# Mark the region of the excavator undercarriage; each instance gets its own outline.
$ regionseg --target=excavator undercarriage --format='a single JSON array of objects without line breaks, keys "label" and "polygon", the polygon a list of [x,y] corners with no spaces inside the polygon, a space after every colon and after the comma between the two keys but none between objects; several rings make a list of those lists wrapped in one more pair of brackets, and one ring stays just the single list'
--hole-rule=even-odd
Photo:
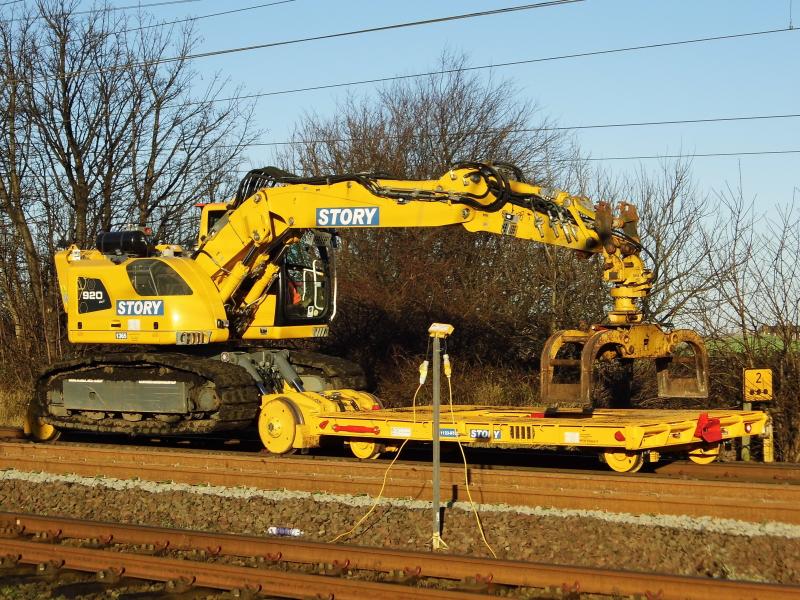
[{"label": "excavator undercarriage", "polygon": [[141,435],[178,435],[242,429],[254,423],[262,402],[262,394],[280,393],[288,383],[291,389],[316,392],[346,388],[362,388],[367,384],[359,366],[341,359],[307,351],[251,350],[229,350],[212,357],[200,354],[185,354],[170,352],[116,352],[62,361],[52,365],[40,376],[28,417],[58,430],[74,430]]}]

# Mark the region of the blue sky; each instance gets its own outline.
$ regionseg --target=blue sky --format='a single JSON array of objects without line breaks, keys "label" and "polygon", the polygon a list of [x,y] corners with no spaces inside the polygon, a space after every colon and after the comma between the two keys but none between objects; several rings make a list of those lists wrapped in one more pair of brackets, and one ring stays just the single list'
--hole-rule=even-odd
[{"label": "blue sky", "polygon": [[[196,60],[195,67],[204,78],[217,71],[244,86],[247,94],[429,71],[444,50],[467,53],[471,64],[480,65],[631,46],[789,27],[790,0],[587,0],[577,3],[411,28],[251,51]],[[564,125],[572,125],[800,113],[800,30],[759,36],[491,69],[492,77],[513,79],[522,97],[536,100],[545,115]],[[195,22],[202,40],[197,51],[209,51],[286,40],[524,4],[520,1],[441,0],[437,1],[297,0],[288,3]],[[800,150],[800,118],[738,122],[583,130],[575,134],[584,153],[593,157],[789,150]],[[694,158],[694,175],[701,191],[710,192],[738,183],[740,166],[745,195],[769,212],[800,197],[800,154]],[[257,124],[266,130],[261,142],[284,141],[305,110],[328,116],[347,93],[368,94],[374,86],[357,86],[260,98],[256,108]],[[201,1],[148,9],[160,19],[180,18],[263,4],[265,0]],[[654,168],[658,161],[603,161],[602,166],[621,176],[643,165]],[[268,151],[259,148],[250,154],[255,165],[270,162]],[[795,20],[800,25],[800,0],[795,4]]]}]

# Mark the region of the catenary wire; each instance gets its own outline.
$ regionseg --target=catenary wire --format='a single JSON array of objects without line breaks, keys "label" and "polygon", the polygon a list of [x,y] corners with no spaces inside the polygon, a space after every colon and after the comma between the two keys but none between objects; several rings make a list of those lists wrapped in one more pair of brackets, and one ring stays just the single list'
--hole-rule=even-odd
[{"label": "catenary wire", "polygon": [[[382,32],[421,26],[510,13],[540,8],[583,2],[586,0],[547,0],[540,2],[489,10],[407,22],[301,38],[218,50],[123,64],[108,68],[79,70],[41,79],[46,80],[61,79],[84,75],[112,72],[125,69],[146,67],[224,55],[322,40],[354,36],[370,33]],[[199,0],[181,0],[185,1],[201,1]]]},{"label": "catenary wire", "polygon": [[432,71],[406,75],[389,76],[344,82],[324,84],[259,93],[203,101],[209,103],[228,101],[236,99],[250,99],[347,87],[427,77],[458,72],[474,71],[517,66],[536,63],[604,55],[650,49],[758,36],[789,32],[800,31],[795,28],[783,28],[779,29],[740,33],[691,39],[599,50],[504,62]]},{"label": "catenary wire", "polygon": [[[543,131],[565,131],[595,129],[672,125],[683,124],[701,124],[712,123],[796,118],[800,117],[800,113],[789,113],[787,114],[763,115],[754,115],[734,117],[717,117],[675,120],[649,121],[577,125],[569,126],[547,126],[532,128],[520,128],[497,130],[491,129],[479,131],[454,133],[450,136],[479,136],[502,132],[507,133],[523,133]],[[348,143],[366,141],[368,138],[329,138],[327,139],[299,140],[268,142],[253,142],[245,145],[245,147],[262,147],[296,145],[304,145],[324,143]],[[411,136],[416,139],[425,139],[439,136],[437,134],[421,133]],[[388,136],[391,138],[400,136]],[[229,147],[225,145],[221,147]]]},{"label": "catenary wire", "polygon": [[164,22],[157,23],[135,27],[123,30],[121,33],[125,33],[135,31],[140,31],[153,28],[169,26],[187,22],[193,22],[206,19],[238,13],[279,5],[296,2],[298,0],[277,0],[272,2],[213,13]]}]

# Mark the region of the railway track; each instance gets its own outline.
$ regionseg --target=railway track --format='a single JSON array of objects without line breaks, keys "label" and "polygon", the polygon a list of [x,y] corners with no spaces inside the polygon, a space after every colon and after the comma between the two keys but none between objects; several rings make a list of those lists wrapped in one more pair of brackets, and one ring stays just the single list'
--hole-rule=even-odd
[{"label": "railway track", "polygon": [[13,427],[0,427],[0,439],[26,439],[22,429]]},{"label": "railway track", "polygon": [[[685,464],[667,468],[668,473],[629,475],[576,471],[570,472],[513,468],[470,468],[472,496],[476,502],[618,512],[700,516],[736,519],[754,522],[774,521],[800,525],[800,489],[797,470],[785,466],[745,465],[731,466],[720,464],[696,467],[713,475],[710,479],[689,478],[694,469]],[[89,476],[106,476],[124,479],[137,478],[155,481],[169,480],[181,483],[350,494],[377,494],[388,464],[384,461],[327,460],[316,457],[278,458],[255,453],[217,452],[124,446],[90,445],[70,443],[46,444],[6,441],[0,443],[0,468]],[[429,500],[431,496],[430,467],[423,463],[397,463],[390,472],[384,492],[385,497]],[[466,499],[462,466],[443,467],[441,492],[444,502]]]},{"label": "railway track", "polygon": [[[388,600],[412,597],[473,600],[500,589],[513,598],[516,588],[535,588],[541,591],[570,591],[603,595],[670,599],[675,598],[705,600],[709,597],[774,599],[800,598],[800,586],[794,586],[680,576],[489,559],[434,553],[411,552],[356,546],[315,543],[279,538],[268,538],[116,524],[13,513],[0,513],[0,553],[24,564],[53,563],[67,569],[115,574],[156,581],[182,581],[200,587],[222,590],[241,590],[288,598],[322,597],[363,598],[372,595]],[[188,550],[205,560],[184,558]],[[242,558],[250,558],[254,566],[241,566]],[[151,554],[141,554],[143,548]]]}]

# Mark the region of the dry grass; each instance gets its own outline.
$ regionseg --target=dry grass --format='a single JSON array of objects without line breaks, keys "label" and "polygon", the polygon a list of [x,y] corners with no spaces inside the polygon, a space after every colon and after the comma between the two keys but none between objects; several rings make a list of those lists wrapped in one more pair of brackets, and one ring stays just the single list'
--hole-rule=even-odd
[{"label": "dry grass", "polygon": [[28,394],[15,390],[0,389],[0,426],[21,427],[23,423],[23,417],[28,398]]}]

